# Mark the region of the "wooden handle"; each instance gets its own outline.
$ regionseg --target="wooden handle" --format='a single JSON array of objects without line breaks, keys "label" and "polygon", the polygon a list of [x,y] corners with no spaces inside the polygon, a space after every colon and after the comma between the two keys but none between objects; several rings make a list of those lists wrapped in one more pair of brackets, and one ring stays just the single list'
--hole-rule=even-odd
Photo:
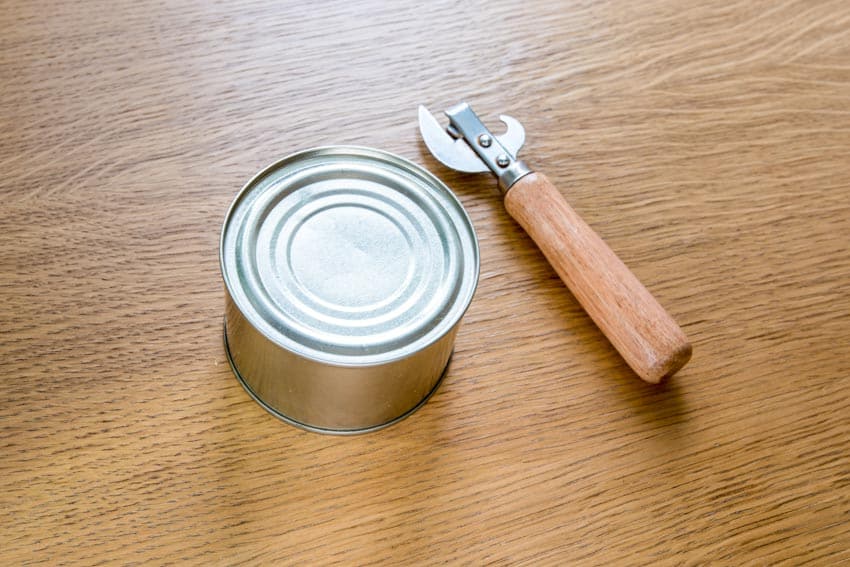
[{"label": "wooden handle", "polygon": [[692,348],[682,329],[599,236],[581,218],[570,206],[550,181],[542,174],[532,173],[523,177],[510,188],[505,198],[506,209],[534,240],[564,282],[598,326],[635,372],[646,382],[656,383],[678,371],[691,358]]}]

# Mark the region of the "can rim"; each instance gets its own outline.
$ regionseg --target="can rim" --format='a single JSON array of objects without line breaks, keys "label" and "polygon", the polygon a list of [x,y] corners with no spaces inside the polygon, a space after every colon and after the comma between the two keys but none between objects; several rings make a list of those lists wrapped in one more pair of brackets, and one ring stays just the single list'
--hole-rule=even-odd
[{"label": "can rim", "polygon": [[451,311],[451,316],[444,320],[445,328],[441,333],[435,333],[428,341],[421,344],[418,349],[412,352],[400,351],[389,356],[384,356],[377,362],[369,360],[359,360],[355,356],[341,357],[324,357],[317,351],[307,352],[292,349],[291,345],[285,344],[259,329],[249,316],[245,316],[245,321],[264,337],[281,348],[294,353],[301,357],[329,366],[341,368],[353,368],[366,367],[396,362],[410,357],[439,341],[455,328],[467,311],[472,302],[479,282],[480,272],[480,253],[477,236],[474,226],[465,208],[453,191],[441,180],[425,168],[401,156],[384,150],[358,145],[323,145],[297,151],[289,154],[267,165],[249,179],[242,187],[233,199],[224,217],[221,228],[219,242],[219,266],[227,292],[238,309],[245,314],[244,306],[239,303],[238,294],[234,294],[234,290],[225,267],[225,242],[226,230],[234,212],[249,191],[262,179],[287,162],[291,162],[309,154],[358,154],[363,157],[387,160],[421,176],[444,193],[454,204],[457,212],[462,218],[470,232],[473,255],[469,291],[465,296],[458,296],[454,303],[457,308]]}]

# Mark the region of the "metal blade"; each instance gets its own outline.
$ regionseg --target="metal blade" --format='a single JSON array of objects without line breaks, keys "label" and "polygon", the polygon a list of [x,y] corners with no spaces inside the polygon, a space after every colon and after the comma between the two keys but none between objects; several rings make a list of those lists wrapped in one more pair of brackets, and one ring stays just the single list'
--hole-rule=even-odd
[{"label": "metal blade", "polygon": [[424,106],[419,105],[419,121],[420,131],[427,146],[436,159],[448,167],[464,172],[474,173],[491,171],[486,164],[482,161],[463,139],[453,139],[440,125],[436,119]]},{"label": "metal blade", "polygon": [[525,130],[519,121],[507,115],[500,115],[500,119],[507,127],[506,132],[500,135],[495,136],[502,146],[510,152],[514,159],[523,145],[525,140]]}]

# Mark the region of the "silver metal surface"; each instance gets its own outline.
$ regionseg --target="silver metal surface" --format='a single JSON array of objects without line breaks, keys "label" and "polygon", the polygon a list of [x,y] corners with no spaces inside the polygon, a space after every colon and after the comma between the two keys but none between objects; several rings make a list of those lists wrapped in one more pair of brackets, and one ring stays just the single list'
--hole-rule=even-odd
[{"label": "silver metal surface", "polygon": [[517,180],[532,172],[523,160],[517,160],[509,163],[501,173],[498,178],[499,188],[503,197],[516,182]]},{"label": "silver metal surface", "polygon": [[500,115],[500,120],[507,125],[506,133],[494,137],[467,103],[461,103],[445,111],[450,121],[445,130],[441,128],[437,120],[424,106],[420,105],[419,110],[420,131],[427,146],[434,156],[446,166],[465,172],[476,172],[491,171],[498,176],[500,189],[504,195],[518,179],[531,172],[527,165],[516,157],[525,139],[525,130],[518,121],[506,115]]},{"label": "silver metal surface", "polygon": [[275,414],[308,429],[340,433],[370,430],[395,421],[419,405],[436,386],[449,360],[457,327],[474,293],[478,274],[478,248],[470,221],[451,191],[434,176],[402,158],[377,150],[353,147],[327,147],[300,152],[271,165],[249,182],[237,197],[226,218],[221,241],[221,265],[226,288],[226,334],[229,355],[236,372],[250,393]]},{"label": "silver metal surface", "polygon": [[442,373],[430,391],[417,404],[395,418],[372,427],[366,427],[358,429],[328,429],[297,421],[279,411],[276,407],[269,404],[254,391],[251,385],[241,374],[234,362],[225,332],[224,340],[226,352],[232,371],[248,394],[261,406],[267,411],[276,417],[296,427],[312,432],[339,435],[355,435],[379,430],[388,427],[405,419],[425,404],[438,389],[448,371],[449,363],[447,362]]},{"label": "silver metal surface", "polygon": [[510,155],[516,158],[525,141],[525,132],[524,128],[518,120],[506,115],[500,115],[500,119],[507,127],[506,131],[502,134],[495,137],[503,147],[507,149]]},{"label": "silver metal surface", "polygon": [[489,168],[476,154],[465,141],[460,133],[451,126],[444,130],[433,116],[424,106],[419,105],[419,121],[420,131],[427,146],[436,159],[448,167],[459,171],[471,173],[488,172]]}]

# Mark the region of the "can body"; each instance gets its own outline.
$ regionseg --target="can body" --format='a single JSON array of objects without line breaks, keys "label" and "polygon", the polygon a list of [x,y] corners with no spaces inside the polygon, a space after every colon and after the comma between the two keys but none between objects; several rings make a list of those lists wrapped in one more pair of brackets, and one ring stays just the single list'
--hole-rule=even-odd
[{"label": "can body", "polygon": [[478,249],[471,223],[453,193],[433,175],[400,157],[373,149],[341,146],[312,149],[294,154],[266,168],[243,188],[228,212],[222,232],[221,263],[226,292],[225,338],[228,355],[235,373],[250,394],[269,411],[296,426],[328,433],[357,433],[389,425],[416,409],[435,390],[449,361],[460,320],[472,298],[478,278]]}]

